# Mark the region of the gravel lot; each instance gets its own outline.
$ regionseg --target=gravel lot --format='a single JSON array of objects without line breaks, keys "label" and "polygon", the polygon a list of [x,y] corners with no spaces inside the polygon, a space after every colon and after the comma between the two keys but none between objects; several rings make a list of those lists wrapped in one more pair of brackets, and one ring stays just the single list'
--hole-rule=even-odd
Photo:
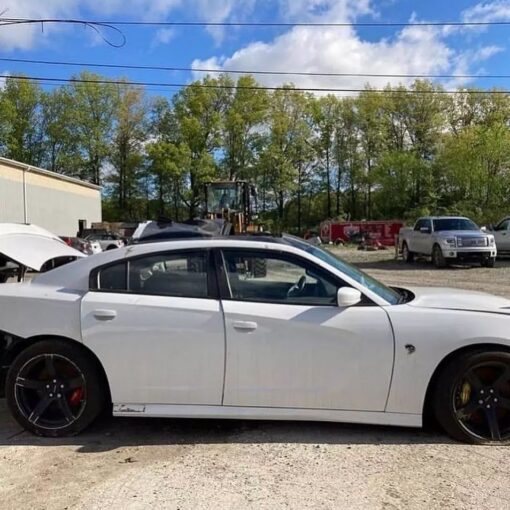
[{"label": "gravel lot", "polygon": [[[197,420],[105,419],[80,436],[61,441],[36,438],[22,431],[9,418],[4,401],[0,401],[0,509],[63,509],[141,509],[150,508],[190,509],[213,508],[351,508],[510,508],[509,450],[502,447],[473,447],[455,443],[436,431],[300,422],[266,422]],[[392,284],[449,286],[488,291],[510,297],[510,260],[500,261],[495,269],[457,268],[435,270],[422,261],[410,266],[392,260],[392,252],[362,252],[340,249],[344,256],[378,278]]]}]

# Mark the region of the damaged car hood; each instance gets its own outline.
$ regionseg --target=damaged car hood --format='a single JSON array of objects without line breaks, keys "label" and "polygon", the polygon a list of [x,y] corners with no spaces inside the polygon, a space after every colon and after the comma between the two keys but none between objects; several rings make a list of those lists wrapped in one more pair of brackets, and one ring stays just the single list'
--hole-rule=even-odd
[{"label": "damaged car hood", "polygon": [[481,292],[449,288],[434,288],[412,287],[407,289],[415,295],[415,298],[407,304],[414,307],[446,309],[488,312],[506,314],[510,314],[510,300],[503,297],[493,295]]},{"label": "damaged car hood", "polygon": [[32,270],[39,271],[45,263],[51,260],[62,257],[72,257],[76,258],[85,256],[84,254],[67,245],[59,238],[50,232],[34,225],[4,223],[0,225],[0,254],[9,259]]}]

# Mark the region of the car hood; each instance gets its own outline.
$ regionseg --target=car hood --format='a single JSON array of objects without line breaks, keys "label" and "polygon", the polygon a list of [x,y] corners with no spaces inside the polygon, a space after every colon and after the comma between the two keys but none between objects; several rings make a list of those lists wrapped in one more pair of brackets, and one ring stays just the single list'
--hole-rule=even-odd
[{"label": "car hood", "polygon": [[51,260],[62,257],[84,257],[85,255],[79,251],[69,246],[56,236],[42,228],[31,225],[15,224],[0,224],[0,254],[17,263],[27,267],[32,270],[39,271],[45,263]]},{"label": "car hood", "polygon": [[493,313],[510,314],[510,299],[481,292],[449,288],[435,288],[413,287],[408,289],[416,296],[413,300],[408,303],[410,306],[417,307],[472,311],[491,312]]}]

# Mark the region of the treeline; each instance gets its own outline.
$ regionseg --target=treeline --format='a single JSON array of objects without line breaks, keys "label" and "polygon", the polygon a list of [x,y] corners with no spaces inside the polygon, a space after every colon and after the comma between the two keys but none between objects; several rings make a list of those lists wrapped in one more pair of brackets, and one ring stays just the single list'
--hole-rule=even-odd
[{"label": "treeline", "polygon": [[221,179],[247,179],[258,187],[258,211],[272,227],[301,231],[312,228],[325,218],[339,217],[355,219],[410,218],[429,213],[464,214],[484,223],[510,213],[510,99],[507,94],[469,90],[447,95],[440,86],[421,80],[408,87],[387,87],[382,93],[367,89],[356,97],[314,96],[287,86],[271,92],[260,88],[252,76],[243,76],[236,83],[227,76],[203,79],[180,90],[170,99],[148,96],[146,89],[126,83],[96,83],[105,78],[85,72],[78,77],[87,82],[75,82],[46,91],[32,81],[8,79],[0,93],[0,155],[103,185],[104,189],[104,218],[110,220],[146,219],[163,216],[181,220],[198,216],[203,199],[203,182]]}]

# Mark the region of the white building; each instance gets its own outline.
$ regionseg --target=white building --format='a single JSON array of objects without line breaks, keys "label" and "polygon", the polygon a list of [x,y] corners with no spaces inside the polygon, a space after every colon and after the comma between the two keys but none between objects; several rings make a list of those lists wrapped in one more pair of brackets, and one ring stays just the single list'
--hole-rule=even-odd
[{"label": "white building", "polygon": [[86,182],[15,161],[0,157],[0,222],[32,223],[61,236],[75,236],[80,229],[80,225],[84,228],[102,220],[101,209],[101,192],[100,187]]}]

